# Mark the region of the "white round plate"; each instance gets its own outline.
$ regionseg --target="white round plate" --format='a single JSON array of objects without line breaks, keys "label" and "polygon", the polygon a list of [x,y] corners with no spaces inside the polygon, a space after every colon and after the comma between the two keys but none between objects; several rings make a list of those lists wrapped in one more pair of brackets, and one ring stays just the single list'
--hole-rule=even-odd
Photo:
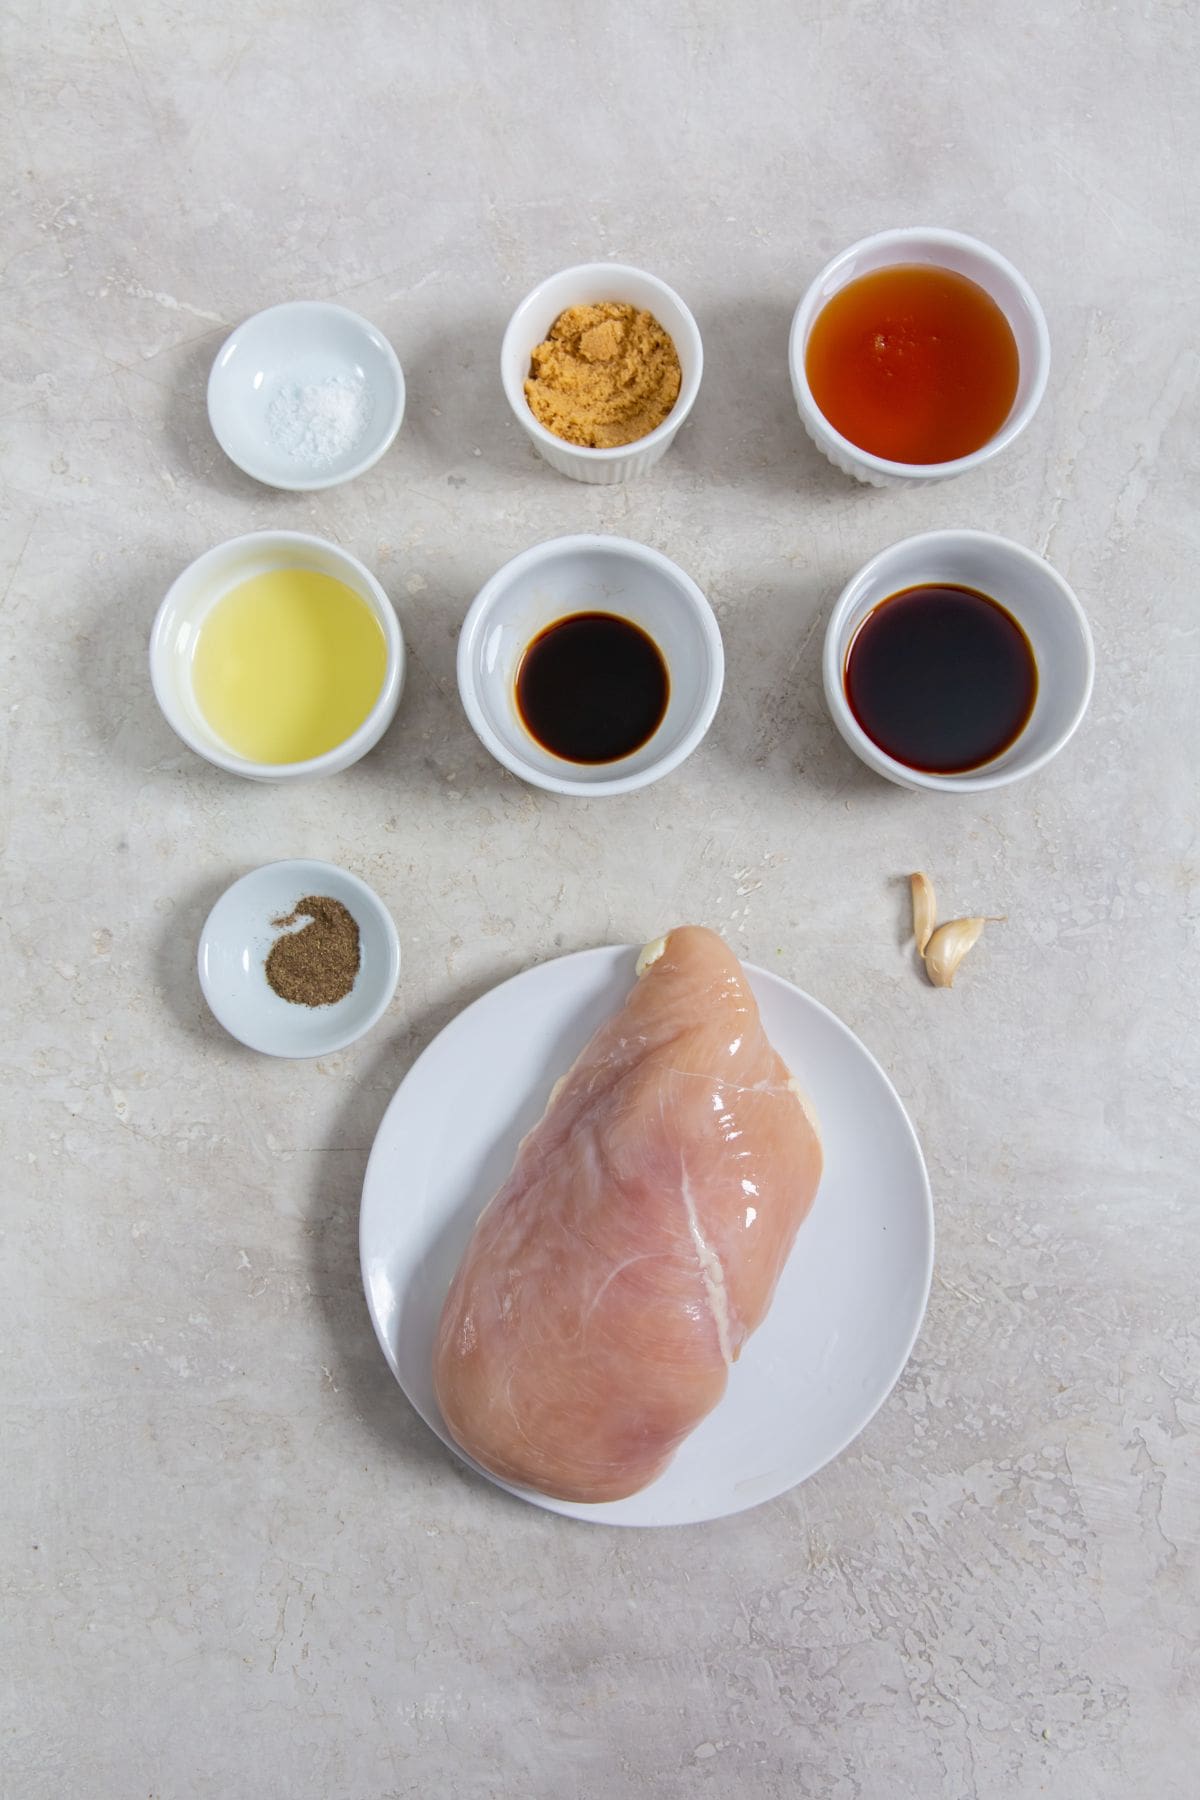
[{"label": "white round plate", "polygon": [[[888,1394],[907,1361],[924,1313],[932,1274],[933,1224],[929,1186],[918,1141],[897,1094],[873,1057],[833,1014],[777,975],[745,965],[770,1040],[813,1101],[824,1143],[825,1168],[815,1205],[798,1236],[767,1319],[733,1366],[724,1399],[685,1442],[661,1478],[626,1500],[587,1506],[497,1483],[534,1504],[587,1521],[638,1527],[698,1522],[733,1514],[774,1497],[815,1473],[855,1439]],[[444,1298],[477,1216],[510,1171],[519,1139],[540,1119],[554,1081],[566,1071],[600,1023],[621,1006],[635,978],[636,948],[616,947],[584,951],[530,968],[478,999],[442,1030],[405,1076],[380,1125],[366,1172],[360,1222],[360,1255],[368,1305],[384,1354],[408,1399],[441,1440],[473,1467],[447,1434],[433,1391],[432,1348]]]},{"label": "white round plate", "polygon": [[[405,408],[405,386],[400,364],[390,343],[368,320],[337,304],[314,301],[296,301],[279,304],[244,321],[223,344],[212,366],[206,395],[210,424],[222,449],[243,471],[264,484],[284,490],[309,491],[336,486],[365,472],[383,455],[397,435]],[[270,407],[282,388],[315,386],[330,379],[364,387],[369,409],[361,436],[335,459],[315,465],[275,445],[270,428]]]},{"label": "white round plate", "polygon": [[[292,859],[264,865],[235,881],[216,902],[203,927],[198,948],[198,973],[205,1000],[226,1030],[249,1048],[278,1057],[300,1059],[329,1055],[357,1040],[378,1021],[392,999],[399,977],[400,949],[396,928],[386,908],[364,881],[335,865],[310,859]],[[300,899],[313,894],[340,900],[359,925],[361,965],[350,992],[337,1002],[315,1008],[285,1000],[272,989],[265,974],[266,959],[281,930],[272,922],[290,915]],[[288,929],[300,930],[309,922],[302,918]]]}]

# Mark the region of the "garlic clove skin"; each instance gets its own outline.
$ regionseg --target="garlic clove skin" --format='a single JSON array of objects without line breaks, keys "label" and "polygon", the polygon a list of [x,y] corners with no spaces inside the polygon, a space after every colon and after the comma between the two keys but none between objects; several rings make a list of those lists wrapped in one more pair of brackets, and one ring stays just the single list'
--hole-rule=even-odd
[{"label": "garlic clove skin", "polygon": [[951,988],[961,961],[977,942],[987,921],[986,917],[972,917],[947,922],[933,930],[923,955],[928,978],[933,986]]},{"label": "garlic clove skin", "polygon": [[918,953],[924,956],[936,923],[936,904],[933,886],[928,877],[922,870],[910,875],[913,918],[913,931]]}]

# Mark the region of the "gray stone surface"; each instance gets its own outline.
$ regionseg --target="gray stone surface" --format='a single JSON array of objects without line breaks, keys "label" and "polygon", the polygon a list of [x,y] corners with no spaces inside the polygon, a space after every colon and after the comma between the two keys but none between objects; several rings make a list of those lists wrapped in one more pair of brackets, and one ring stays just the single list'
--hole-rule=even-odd
[{"label": "gray stone surface", "polygon": [[[1197,1792],[1196,854],[1197,242],[1194,6],[717,5],[456,7],[9,3],[3,20],[0,593],[4,595],[4,1258],[0,1789],[15,1800],[476,1797],[926,1800],[1191,1796]],[[919,1125],[935,1189],[940,1243],[931,1306],[914,1358],[884,1411],[838,1463],[785,1499],[713,1527],[643,1534],[586,1529],[511,1501],[458,1470],[408,1409],[375,1347],[358,1282],[355,1212],[366,1156],[385,1103],[415,1054],[466,1001],[537,957],[650,935],[686,918],[708,923],[836,1009],[887,1066]],[[1097,635],[1096,699],[1080,737],[1046,774],[983,804],[904,795],[867,775],[832,733],[818,691],[822,619],[853,568],[896,536],[951,523],[996,529],[1044,552],[1079,590]],[[673,780],[624,802],[571,804],[523,788],[485,757],[460,714],[452,673],[457,626],[483,578],[531,541],[583,528],[624,532],[676,556],[712,597],[727,639],[728,694],[708,742]],[[989,239],[1026,271],[1047,306],[1056,359],[1046,405],[1026,437],[983,473],[924,493],[860,490],[819,461],[795,419],[784,364],[790,310],[820,262],[871,228],[945,222]],[[328,785],[283,793],[221,777],[171,737],[146,682],[145,635],[169,579],[207,545],[271,523],[332,535],[374,567],[398,604],[413,660],[401,716],[371,758]],[[578,487],[537,462],[498,391],[498,342],[511,307],[542,274],[601,255],[643,263],[681,289],[704,332],[708,368],[693,419],[655,475],[627,491]],[[318,1065],[277,1065],[240,1051],[205,1013],[193,972],[198,925],[228,880],[263,859],[305,853],[341,861],[376,885],[400,925],[406,965],[391,1013],[364,1044]],[[206,429],[203,383],[222,333],[254,309],[292,295],[342,299],[390,334],[409,377],[409,414],[393,452],[350,488],[306,499],[261,490],[225,462]],[[924,987],[905,942],[903,875],[929,868],[946,910],[1003,912],[948,995]]]}]

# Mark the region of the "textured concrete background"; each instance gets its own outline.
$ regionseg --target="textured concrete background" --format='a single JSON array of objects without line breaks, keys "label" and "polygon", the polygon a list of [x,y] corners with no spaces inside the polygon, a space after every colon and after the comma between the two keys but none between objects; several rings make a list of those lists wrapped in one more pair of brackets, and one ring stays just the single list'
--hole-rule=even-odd
[{"label": "textured concrete background", "polygon": [[[1197,1788],[1196,851],[1196,11],[1193,6],[716,5],[316,6],[285,0],[43,6],[10,0],[3,25],[0,582],[6,679],[3,1402],[0,1788],[16,1800],[713,1796],[850,1800],[1181,1798]],[[839,1011],[888,1068],[919,1125],[936,1193],[940,1252],[929,1314],[910,1369],[859,1443],[806,1487],[743,1518],[667,1534],[600,1532],[510,1501],[459,1471],[409,1411],[375,1347],[358,1283],[355,1212],[367,1151],[387,1100],[416,1053],[465,1002],[536,957],[650,935],[690,917]],[[908,796],[868,776],[836,739],[819,699],[822,620],[862,559],[910,531],[957,524],[996,529],[1044,552],[1078,589],[1096,630],[1099,679],[1086,728],[1049,772],[984,804]],[[624,532],[676,556],[712,597],[727,639],[728,693],[709,741],[673,780],[624,802],[567,803],[518,786],[476,746],[453,688],[455,631],[482,579],[531,541],[583,528]],[[922,493],[859,490],[816,457],[795,420],[784,364],[789,313],[818,264],[864,231],[910,221],[970,229],[1012,256],[1043,297],[1055,346],[1050,395],[1028,436],[981,474]],[[369,760],[329,785],[282,793],[224,778],[181,747],[157,715],[143,664],[149,620],[171,577],[211,543],[274,523],[341,540],[379,573],[401,612],[413,669],[399,720]],[[654,477],[625,491],[578,487],[537,462],[499,394],[498,343],[512,305],[546,272],[601,255],[643,263],[681,289],[704,332],[708,365],[695,415]],[[197,927],[229,879],[264,859],[308,853],[342,862],[374,883],[398,919],[406,965],[393,1010],[365,1043],[320,1065],[276,1065],[239,1051],[206,1014],[193,975]],[[394,451],[352,487],[310,499],[261,490],[222,459],[206,428],[203,382],[223,333],[246,314],[291,295],[345,300],[390,334],[409,377],[409,413]],[[904,941],[904,874],[929,868],[946,910],[1003,912],[949,995],[923,987]]]}]

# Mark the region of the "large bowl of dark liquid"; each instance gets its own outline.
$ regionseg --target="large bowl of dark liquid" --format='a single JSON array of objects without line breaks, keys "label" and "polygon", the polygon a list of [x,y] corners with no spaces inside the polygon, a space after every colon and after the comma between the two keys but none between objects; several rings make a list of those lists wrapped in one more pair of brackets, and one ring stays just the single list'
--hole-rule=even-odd
[{"label": "large bowl of dark liquid", "polygon": [[844,740],[867,765],[891,781],[912,788],[976,793],[1021,779],[1046,766],[1079,727],[1090,697],[1095,662],[1090,630],[1078,599],[1060,575],[1031,551],[990,533],[943,530],[906,539],[879,554],[852,578],[834,606],[824,643],[824,688],[831,715]]}]

